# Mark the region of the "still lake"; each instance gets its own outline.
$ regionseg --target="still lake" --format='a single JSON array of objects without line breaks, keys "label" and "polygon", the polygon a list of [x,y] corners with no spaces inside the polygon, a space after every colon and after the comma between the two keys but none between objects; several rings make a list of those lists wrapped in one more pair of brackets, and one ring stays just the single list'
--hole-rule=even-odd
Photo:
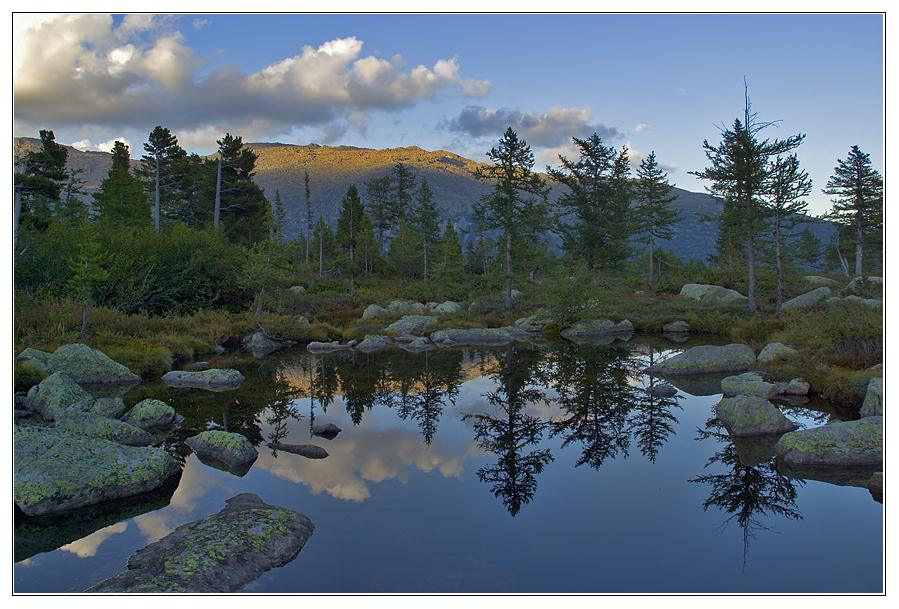
[{"label": "still lake", "polygon": [[[143,382],[123,395],[129,405],[150,396],[170,403],[186,420],[163,444],[185,464],[178,485],[131,500],[46,521],[15,522],[15,592],[77,592],[122,571],[132,552],[169,534],[175,527],[217,512],[235,494],[252,491],[269,504],[292,508],[311,517],[316,530],[296,559],[249,584],[243,592],[881,592],[883,585],[882,505],[845,477],[828,481],[787,477],[767,457],[769,444],[733,443],[713,420],[713,407],[721,397],[718,379],[677,380],[678,395],[661,399],[646,390],[663,381],[640,373],[650,363],[677,353],[683,345],[639,336],[605,345],[547,344],[483,350],[444,349],[416,354],[393,350],[369,355],[347,352],[316,356],[294,349],[257,361],[235,353],[209,359],[210,366],[239,368],[248,379],[238,390],[216,393]],[[201,463],[180,441],[207,428],[244,433],[260,450],[248,472],[227,472]],[[784,404],[784,413],[805,428],[852,416],[813,402]],[[267,442],[322,445],[330,455],[318,461],[267,448]],[[344,431],[332,440],[311,436],[311,425],[334,422]]]}]

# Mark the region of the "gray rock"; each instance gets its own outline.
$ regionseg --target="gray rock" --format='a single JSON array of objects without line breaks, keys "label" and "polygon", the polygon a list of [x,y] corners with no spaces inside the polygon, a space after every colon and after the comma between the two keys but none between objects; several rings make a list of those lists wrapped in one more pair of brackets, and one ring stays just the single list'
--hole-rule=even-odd
[{"label": "gray rock", "polygon": [[683,343],[689,340],[689,334],[685,333],[663,333],[663,336],[666,340],[677,343]]},{"label": "gray rock", "polygon": [[783,303],[782,307],[785,311],[789,310],[809,308],[823,303],[833,296],[829,287],[819,287],[787,301]]},{"label": "gray rock", "polygon": [[859,412],[861,417],[879,416],[883,416],[883,387],[882,378],[876,377],[869,380],[864,400]]},{"label": "gray rock", "polygon": [[326,342],[311,341],[307,346],[307,351],[314,353],[324,353],[329,352],[350,350],[354,348],[354,344],[342,344],[338,341]]},{"label": "gray rock", "polygon": [[749,467],[764,463],[768,463],[773,455],[773,448],[780,436],[779,434],[767,435],[737,436],[734,435],[729,438],[733,444],[738,458],[741,464]]},{"label": "gray rock", "polygon": [[388,313],[392,315],[423,313],[427,311],[427,307],[423,303],[400,300],[394,300],[389,303],[387,307]]},{"label": "gray rock", "polygon": [[528,338],[528,334],[516,328],[507,327],[499,328],[464,328],[437,330],[429,335],[431,340],[435,345],[447,347],[459,345],[474,346],[500,346]]},{"label": "gray rock", "polygon": [[390,334],[397,335],[407,334],[409,335],[420,336],[426,333],[428,328],[438,323],[438,318],[434,316],[422,315],[405,315],[385,328],[385,331]]},{"label": "gray rock", "polygon": [[714,285],[702,284],[685,284],[680,291],[680,296],[690,298],[698,301],[704,304],[723,305],[733,305],[748,303],[748,298],[737,291]]},{"label": "gray rock", "polygon": [[434,345],[425,337],[411,337],[411,340],[406,341],[399,343],[399,348],[410,353],[416,353],[433,350],[435,349]]},{"label": "gray rock", "polygon": [[512,324],[515,328],[524,332],[535,333],[542,332],[547,325],[554,322],[549,312],[544,309],[539,309],[534,315],[518,319]]},{"label": "gray rock", "polygon": [[202,432],[185,440],[185,442],[203,462],[210,461],[222,464],[230,468],[238,468],[254,461],[258,455],[257,450],[247,438],[240,434],[217,430]]},{"label": "gray rock", "polygon": [[62,431],[79,435],[100,438],[128,446],[147,446],[153,443],[153,437],[142,429],[123,421],[87,412],[61,414],[57,419],[55,427]]},{"label": "gray rock", "polygon": [[388,310],[376,304],[370,304],[364,311],[362,315],[362,319],[367,320],[374,319],[387,316],[389,314]]},{"label": "gray rock", "polygon": [[798,355],[798,351],[782,343],[774,342],[766,345],[760,352],[757,358],[757,363],[765,365],[770,364],[778,360],[784,360],[792,358]]},{"label": "gray rock", "polygon": [[607,320],[592,319],[579,321],[567,328],[563,329],[560,333],[562,337],[573,341],[582,338],[587,338],[625,334],[633,333],[633,324],[628,320],[624,320],[618,323]]},{"label": "gray rock", "polygon": [[785,385],[771,383],[764,380],[761,375],[755,372],[748,372],[739,375],[726,377],[721,381],[721,386],[722,392],[727,396],[754,396],[768,399],[772,399],[784,393]]},{"label": "gray rock", "polygon": [[875,501],[883,503],[883,472],[875,472],[868,481],[867,486],[868,489]]},{"label": "gray rock", "polygon": [[328,452],[320,446],[308,444],[297,445],[293,444],[285,444],[278,442],[270,442],[266,445],[274,450],[286,452],[299,455],[311,459],[322,459],[329,456]]},{"label": "gray rock", "polygon": [[243,375],[239,371],[232,369],[211,369],[200,371],[171,371],[163,375],[162,379],[165,384],[171,387],[178,387],[214,390],[226,390],[236,388],[245,380]]},{"label": "gray rock", "polygon": [[802,379],[800,378],[794,378],[787,383],[784,389],[784,394],[788,396],[803,396],[807,395],[810,389],[810,384]]},{"label": "gray rock", "polygon": [[242,346],[252,354],[256,358],[261,358],[282,349],[295,345],[295,341],[272,337],[261,331],[258,331],[247,337],[242,340]]},{"label": "gray rock", "polygon": [[123,417],[123,421],[145,430],[156,430],[163,429],[172,425],[176,414],[174,409],[166,403],[156,399],[148,398],[138,403]]},{"label": "gray rock", "polygon": [[179,464],[165,451],[150,447],[132,447],[101,439],[73,434],[54,429],[35,427],[16,427],[14,434],[15,465],[14,486],[14,502],[28,517],[58,512],[143,493],[160,487],[166,480],[180,472]]},{"label": "gray rock", "polygon": [[289,291],[297,295],[304,294],[306,290],[304,286],[298,285],[297,285],[289,287]]},{"label": "gray rock", "polygon": [[450,315],[455,315],[463,312],[463,307],[459,303],[452,301],[446,301],[435,306],[431,309],[436,313]]},{"label": "gray rock", "polygon": [[126,571],[89,588],[88,593],[224,593],[238,591],[267,571],[288,563],[296,557],[314,531],[314,525],[309,518],[295,511],[266,504],[257,495],[246,493],[230,498],[221,511],[204,519],[180,526],[167,536],[139,550],[129,558]]},{"label": "gray rock", "polygon": [[750,369],[754,366],[756,359],[753,350],[745,344],[731,344],[724,346],[716,346],[706,345],[693,347],[681,353],[656,364],[645,371],[653,374],[672,375],[703,374],[726,372],[737,372]]},{"label": "gray rock", "polygon": [[49,371],[49,363],[50,353],[29,347],[24,349],[16,358],[17,361],[34,365],[41,370],[46,373]]},{"label": "gray rock", "polygon": [[43,418],[51,421],[69,411],[78,412],[86,412],[94,405],[94,397],[82,388],[67,375],[61,372],[56,372],[47,377],[40,383],[29,390],[26,399],[28,408],[40,414]]},{"label": "gray rock", "polygon": [[820,276],[813,275],[803,276],[803,280],[812,285],[822,287],[826,287],[837,288],[841,287],[841,283],[835,280]]},{"label": "gray rock", "polygon": [[846,286],[847,291],[852,292],[859,290],[865,284],[882,286],[883,282],[882,277],[870,276],[863,277],[859,276],[852,279]]},{"label": "gray rock", "polygon": [[845,302],[852,303],[867,306],[873,308],[878,308],[882,306],[882,301],[878,299],[874,299],[864,298],[854,295],[849,295],[842,300]]},{"label": "gray rock", "polygon": [[378,335],[366,335],[363,341],[356,345],[355,349],[364,353],[370,353],[382,350],[390,346],[392,342],[389,336]]},{"label": "gray rock", "polygon": [[196,362],[192,362],[187,366],[192,370],[206,370],[210,368],[209,362],[205,361],[198,361]]},{"label": "gray rock", "polygon": [[49,373],[63,372],[78,384],[114,384],[139,382],[141,377],[133,373],[125,366],[113,360],[101,351],[80,343],[75,343],[60,347],[48,357],[47,369]]},{"label": "gray rock", "polygon": [[663,333],[670,334],[682,334],[689,333],[690,327],[688,323],[684,320],[674,320],[663,325]]},{"label": "gray rock", "polygon": [[654,385],[646,389],[647,393],[653,396],[661,398],[667,398],[674,397],[678,392],[677,388],[670,384],[662,383],[663,384]]},{"label": "gray rock", "polygon": [[715,408],[716,416],[731,436],[752,436],[781,434],[795,430],[798,426],[787,418],[769,401],[760,397],[742,395],[734,398],[723,398]]},{"label": "gray rock", "polygon": [[328,423],[326,424],[322,424],[314,425],[311,430],[313,435],[324,437],[327,439],[332,439],[338,435],[342,430],[336,425],[332,423]]},{"label": "gray rock", "polygon": [[774,448],[779,461],[792,468],[814,467],[876,467],[882,463],[882,446],[883,442],[882,417],[873,416],[854,421],[838,421],[819,427],[786,433]]}]

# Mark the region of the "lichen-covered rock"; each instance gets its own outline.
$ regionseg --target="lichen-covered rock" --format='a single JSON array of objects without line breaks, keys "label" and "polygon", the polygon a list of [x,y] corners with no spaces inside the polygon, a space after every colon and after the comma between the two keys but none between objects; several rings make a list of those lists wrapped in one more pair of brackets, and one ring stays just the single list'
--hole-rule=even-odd
[{"label": "lichen-covered rock", "polygon": [[305,293],[305,287],[300,285],[290,286],[289,291],[293,293],[293,294],[300,295]]},{"label": "lichen-covered rock", "polygon": [[765,381],[761,375],[755,372],[749,372],[738,375],[726,377],[721,381],[721,385],[722,393],[727,396],[754,396],[769,399],[774,398],[784,393],[785,385],[779,383],[776,384]]},{"label": "lichen-covered rock", "polygon": [[286,452],[299,455],[311,459],[322,459],[329,456],[328,452],[323,448],[317,445],[305,444],[298,445],[294,444],[286,444],[278,442],[270,442],[266,445],[274,450]]},{"label": "lichen-covered rock", "polygon": [[429,338],[434,344],[445,347],[458,345],[475,346],[502,346],[528,337],[528,333],[513,327],[502,327],[500,328],[463,328],[439,330],[431,333]]},{"label": "lichen-covered rock", "polygon": [[808,276],[804,276],[803,280],[812,285],[822,287],[826,287],[837,288],[841,286],[840,282],[832,279],[820,276],[810,275]]},{"label": "lichen-covered rock", "polygon": [[785,310],[802,309],[811,307],[822,303],[828,300],[832,295],[831,289],[827,287],[820,287],[798,296],[783,303],[782,308]]},{"label": "lichen-covered rock", "polygon": [[715,407],[716,416],[731,436],[753,436],[781,434],[795,430],[798,426],[787,418],[769,401],[761,397],[740,395],[736,397],[722,399]]},{"label": "lichen-covered rock", "polygon": [[173,423],[175,416],[175,410],[167,404],[157,399],[148,398],[138,403],[123,417],[123,421],[145,430],[154,430],[163,429],[169,426]]},{"label": "lichen-covered rock", "polygon": [[392,300],[387,306],[386,311],[391,315],[405,314],[422,313],[428,309],[424,304],[417,302],[401,300]]},{"label": "lichen-covered rock", "polygon": [[560,334],[562,337],[573,341],[582,338],[588,338],[632,333],[634,329],[632,324],[628,319],[617,323],[603,319],[592,319],[590,320],[581,320],[575,323],[571,326],[562,330]]},{"label": "lichen-covered rock", "polygon": [[411,339],[407,341],[399,342],[399,348],[410,353],[417,353],[434,350],[435,346],[425,337],[411,337]]},{"label": "lichen-covered rock", "polygon": [[869,380],[864,400],[859,412],[861,417],[879,416],[883,416],[883,403],[882,386],[883,388],[882,378],[876,377]]},{"label": "lichen-covered rock", "polygon": [[143,493],[160,487],[166,480],[180,472],[179,464],[165,451],[150,447],[132,447],[97,438],[78,435],[54,429],[35,427],[16,427],[14,434],[15,468],[14,481],[14,501],[24,514],[31,516],[59,512],[97,503]]},{"label": "lichen-covered rock", "polygon": [[513,325],[516,329],[526,332],[533,333],[542,332],[547,325],[554,322],[549,312],[544,309],[539,309],[534,315],[527,317],[517,319]]},{"label": "lichen-covered rock", "polygon": [[748,345],[739,344],[732,344],[723,346],[716,346],[706,345],[694,347],[647,368],[646,372],[654,374],[673,375],[701,374],[728,372],[737,372],[750,369],[755,365],[756,360],[754,352]]},{"label": "lichen-covered rock", "polygon": [[674,397],[678,392],[677,388],[670,384],[666,383],[662,383],[657,385],[654,385],[646,389],[647,393],[655,397],[662,398],[667,398]]},{"label": "lichen-covered rock", "polygon": [[106,417],[119,419],[126,412],[127,407],[124,401],[121,397],[100,397],[95,399],[87,412]]},{"label": "lichen-covered rock", "polygon": [[436,313],[448,315],[462,314],[463,308],[459,303],[452,301],[445,301],[433,307],[432,310]]},{"label": "lichen-covered rock", "polygon": [[371,304],[364,310],[362,315],[362,319],[367,320],[374,319],[382,317],[389,315],[389,311],[386,309],[376,304]]},{"label": "lichen-covered rock", "polygon": [[757,357],[758,364],[766,365],[778,360],[784,360],[792,358],[798,355],[798,351],[788,346],[781,343],[774,342],[766,345],[760,352]]},{"label": "lichen-covered rock", "polygon": [[286,564],[295,558],[313,532],[314,526],[309,518],[293,510],[269,505],[253,494],[245,493],[229,499],[221,511],[204,519],[180,526],[167,536],[139,550],[129,558],[126,571],[91,587],[86,592],[101,593],[150,593],[171,592],[194,593],[222,593],[238,591],[270,569]]},{"label": "lichen-covered rock", "polygon": [[125,366],[113,360],[101,351],[80,343],[75,343],[59,347],[48,359],[47,368],[49,373],[63,372],[76,383],[91,384],[122,383],[132,383],[140,381],[140,377],[132,372]]},{"label": "lichen-covered rock", "polygon": [[689,333],[690,329],[689,323],[684,320],[673,320],[663,325],[663,333],[678,334],[682,334]]},{"label": "lichen-covered rock", "polygon": [[338,435],[341,431],[339,427],[333,423],[329,423],[323,424],[314,425],[311,430],[313,435],[320,436],[328,439],[332,439]]},{"label": "lichen-covered rock", "polygon": [[171,371],[162,376],[162,380],[170,387],[176,387],[193,388],[214,390],[219,389],[223,390],[235,388],[242,384],[245,378],[239,371],[232,369],[219,369],[214,368],[200,371]]},{"label": "lichen-covered rock", "polygon": [[343,343],[343,344],[338,341],[326,342],[313,341],[307,344],[307,351],[314,353],[320,353],[350,350],[354,348],[355,344]]},{"label": "lichen-covered rock", "polygon": [[370,353],[382,350],[390,346],[392,342],[389,336],[378,335],[366,335],[363,341],[356,345],[355,349],[364,353]]},{"label": "lichen-covered rock", "polygon": [[252,354],[256,358],[262,358],[279,350],[295,345],[295,341],[273,337],[261,331],[258,331],[242,340],[242,346]]},{"label": "lichen-covered rock", "polygon": [[868,481],[867,486],[868,489],[875,501],[883,503],[883,472],[875,472]]},{"label": "lichen-covered rock", "polygon": [[393,335],[406,335],[420,336],[426,333],[428,328],[438,323],[438,318],[434,316],[422,315],[405,315],[385,328],[386,332]]},{"label": "lichen-covered rock", "polygon": [[882,301],[878,299],[866,298],[861,297],[854,295],[849,295],[844,298],[843,301],[846,302],[862,305],[873,308],[878,308],[882,306]]},{"label": "lichen-covered rock", "polygon": [[747,297],[734,290],[715,285],[701,284],[685,284],[680,291],[680,296],[690,298],[698,301],[704,304],[727,305],[743,304],[749,301]]},{"label": "lichen-covered rock", "polygon": [[82,388],[66,374],[61,372],[55,372],[30,389],[26,398],[28,408],[36,412],[46,419],[51,421],[68,411],[79,412],[86,412],[91,408],[94,402],[94,397]]},{"label": "lichen-covered rock", "polygon": [[24,362],[32,364],[45,373],[49,372],[49,363],[50,353],[29,347],[24,349],[16,358],[18,362]]},{"label": "lichen-covered rock", "polygon": [[873,416],[854,421],[836,421],[820,427],[791,432],[784,435],[774,448],[779,461],[793,468],[812,467],[860,467],[877,466],[882,463],[883,418]]},{"label": "lichen-covered rock", "polygon": [[803,396],[807,395],[810,389],[810,384],[802,379],[800,378],[794,378],[789,381],[784,388],[783,393],[788,396]]},{"label": "lichen-covered rock", "polygon": [[56,421],[56,429],[70,433],[86,436],[100,438],[129,446],[147,446],[153,443],[153,437],[144,430],[123,421],[87,412],[81,413],[69,413],[59,416]]},{"label": "lichen-covered rock", "polygon": [[257,450],[247,438],[240,434],[218,430],[211,430],[202,432],[185,440],[185,442],[202,461],[210,460],[224,465],[230,468],[238,468],[254,461],[258,455]]}]

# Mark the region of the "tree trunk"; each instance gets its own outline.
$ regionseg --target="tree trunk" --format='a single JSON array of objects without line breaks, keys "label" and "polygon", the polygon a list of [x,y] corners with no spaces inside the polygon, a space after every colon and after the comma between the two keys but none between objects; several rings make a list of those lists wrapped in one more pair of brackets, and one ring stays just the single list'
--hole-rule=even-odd
[{"label": "tree trunk", "polygon": [[320,280],[323,275],[323,244],[324,230],[319,238],[320,243],[319,244],[319,269],[318,276]]},{"label": "tree trunk", "polygon": [[775,282],[775,315],[780,316],[782,311],[783,297],[783,272],[781,226],[781,219],[779,215],[775,215],[774,224],[775,258],[776,284]]},{"label": "tree trunk", "polygon": [[747,250],[748,294],[748,305],[750,313],[757,311],[756,294],[755,252],[754,243],[754,232],[751,218],[748,223],[747,246]]},{"label": "tree trunk", "polygon": [[15,214],[14,221],[14,246],[16,245],[21,212],[22,201],[21,200],[21,191],[19,187],[15,187],[14,190]]},{"label": "tree trunk", "polygon": [[157,234],[160,230],[160,185],[160,160],[158,155],[156,156],[155,171],[155,199],[153,216],[155,232],[156,230]]},{"label": "tree trunk", "polygon": [[219,229],[221,205],[221,190],[222,168],[222,159],[220,154],[217,164],[216,184],[214,206],[214,230],[216,231]]},{"label": "tree trunk", "polygon": [[427,243],[427,239],[423,237],[423,277],[424,281],[427,281],[427,277],[428,259],[427,255],[428,253]]},{"label": "tree trunk", "polygon": [[863,237],[863,228],[861,215],[859,212],[856,225],[856,243],[855,266],[855,276],[862,276]]},{"label": "tree trunk", "polygon": [[90,305],[89,302],[85,301],[82,308],[82,321],[79,338],[79,342],[84,343],[86,342],[88,328],[89,312]]},{"label": "tree trunk", "polygon": [[264,285],[260,290],[258,295],[256,308],[255,315],[255,319],[258,324],[261,317],[263,309],[263,304],[265,289]]},{"label": "tree trunk", "polygon": [[654,238],[650,235],[648,247],[649,260],[648,269],[648,281],[650,288],[654,288]]},{"label": "tree trunk", "polygon": [[506,231],[506,240],[505,249],[506,267],[505,271],[506,277],[505,281],[506,295],[506,308],[511,311],[513,307],[512,296],[512,231],[507,228]]}]

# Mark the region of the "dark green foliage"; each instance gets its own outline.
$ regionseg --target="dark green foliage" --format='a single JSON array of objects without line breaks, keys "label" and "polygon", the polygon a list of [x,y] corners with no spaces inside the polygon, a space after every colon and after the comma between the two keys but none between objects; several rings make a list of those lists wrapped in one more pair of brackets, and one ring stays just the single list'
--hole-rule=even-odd
[{"label": "dark green foliage", "polygon": [[314,230],[312,240],[310,244],[311,259],[313,268],[318,270],[319,277],[321,277],[327,272],[329,273],[336,263],[337,246],[333,234],[329,225],[325,222],[324,218],[320,216]]},{"label": "dark green foliage", "polygon": [[41,230],[46,229],[52,217],[59,211],[63,190],[70,181],[70,176],[66,171],[67,149],[58,143],[52,130],[40,130],[41,148],[28,154],[17,162],[19,169],[15,174],[15,186],[21,198],[20,224]]},{"label": "dark green foliage", "polygon": [[820,240],[806,227],[795,236],[792,243],[791,248],[796,258],[809,268],[816,268],[824,253],[824,247]]},{"label": "dark green foliage", "polygon": [[413,206],[413,193],[415,186],[415,180],[414,176],[407,166],[400,162],[393,167],[391,178],[393,188],[392,193],[392,199],[388,208],[388,216],[391,228],[398,228],[400,222],[409,220],[409,216]]},{"label": "dark green foliage", "polygon": [[396,234],[392,240],[387,255],[390,266],[394,273],[408,277],[419,277],[422,270],[422,253],[420,241],[416,237],[414,230],[403,220],[399,224]]},{"label": "dark green foliage", "polygon": [[149,226],[151,219],[150,203],[143,184],[138,177],[132,174],[130,166],[130,151],[124,143],[116,141],[112,151],[112,166],[107,177],[94,195],[94,206],[99,218],[110,225],[134,227]]},{"label": "dark green foliage", "polygon": [[447,288],[455,286],[461,279],[464,273],[461,245],[458,235],[452,222],[448,220],[441,240],[437,243],[436,258],[433,263],[434,277],[439,287],[441,300],[446,298]]},{"label": "dark green foliage", "polygon": [[254,173],[257,156],[253,151],[245,147],[241,137],[227,134],[218,143],[222,163],[221,178],[221,223],[226,234],[232,240],[251,244],[269,237],[268,218],[271,213],[271,208],[262,190],[252,179]]},{"label": "dark green foliage", "polygon": [[390,209],[391,203],[391,177],[387,175],[382,177],[370,180],[365,186],[367,199],[366,208],[372,220],[373,228],[377,236],[378,247],[380,252],[384,252],[385,238],[388,234],[392,226]]},{"label": "dark green foliage", "polygon": [[654,285],[654,279],[657,273],[654,260],[656,242],[661,239],[670,239],[673,235],[673,225],[679,220],[679,213],[669,207],[676,198],[672,193],[674,187],[668,182],[667,175],[659,166],[654,151],[643,160],[636,172],[637,178],[634,188],[635,203],[633,208],[634,218],[633,230],[636,235],[644,240],[647,246],[648,262],[648,279],[650,285]]},{"label": "dark green foliage", "polygon": [[174,170],[175,161],[186,157],[186,152],[178,144],[177,139],[170,130],[161,126],[156,126],[150,133],[144,147],[146,154],[142,158],[141,173],[153,195],[153,219],[155,230],[160,231],[163,206],[175,207],[178,196],[179,183]]},{"label": "dark green foliage", "polygon": [[429,256],[439,238],[439,214],[433,200],[433,196],[426,178],[422,178],[416,196],[415,203],[410,220],[411,225],[419,234],[419,241],[422,251],[422,277],[427,280],[429,266],[433,265],[433,255],[430,261]]}]

